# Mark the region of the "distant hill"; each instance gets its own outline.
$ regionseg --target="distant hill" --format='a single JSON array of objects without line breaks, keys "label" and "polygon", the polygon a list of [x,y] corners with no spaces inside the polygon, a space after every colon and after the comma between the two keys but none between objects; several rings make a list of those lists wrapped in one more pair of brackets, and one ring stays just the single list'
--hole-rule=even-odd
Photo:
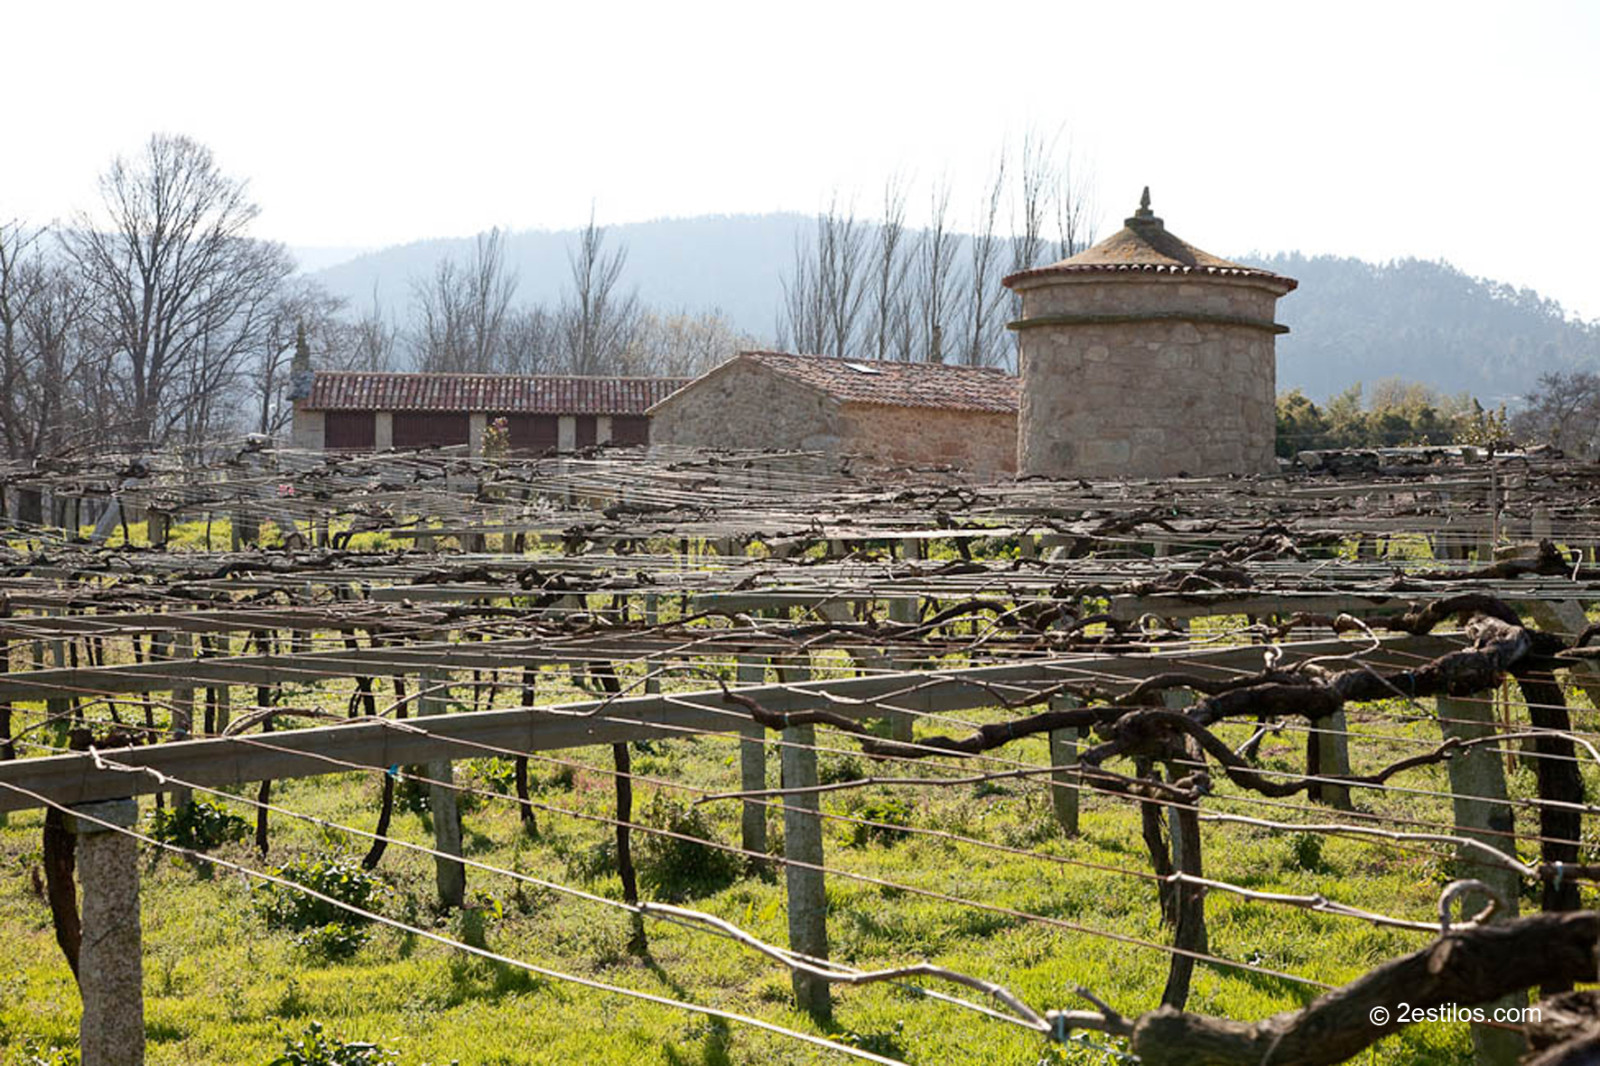
[{"label": "distant hill", "polygon": [[[697,312],[718,309],[735,325],[760,339],[773,336],[782,273],[791,266],[796,232],[813,222],[800,214],[772,214],[760,216],[712,216],[681,220],[664,220],[606,227],[606,249],[627,246],[628,257],[622,284],[636,285],[643,300],[656,308]],[[464,260],[472,254],[474,237],[421,241],[376,251],[318,271],[313,275],[357,310],[371,307],[375,285],[380,303],[394,314],[403,314],[411,296],[411,279],[428,277],[437,262],[449,255]],[[508,235],[505,241],[507,265],[519,273],[518,300],[555,305],[569,279],[568,249],[575,244],[577,230],[560,231],[526,231]]]},{"label": "distant hill", "polygon": [[[1361,380],[1369,384],[1389,376],[1421,381],[1447,393],[1470,392],[1486,402],[1510,401],[1529,391],[1542,371],[1578,367],[1600,370],[1600,323],[1568,320],[1559,305],[1530,290],[1469,276],[1445,263],[1407,260],[1377,265],[1354,259],[1288,253],[1239,258],[1300,279],[1300,288],[1280,303],[1280,318],[1292,331],[1278,341],[1280,389],[1300,388],[1319,401]],[[628,260],[624,278],[653,307],[694,312],[718,308],[735,326],[764,341],[773,337],[782,276],[792,266],[795,235],[813,224],[799,213],[664,220],[607,227],[607,247],[627,246]],[[423,241],[376,251],[318,271],[314,276],[358,310],[370,305],[374,292],[392,316],[403,316],[410,300],[411,279],[427,276],[442,257],[470,255],[472,237]],[[507,237],[507,263],[520,274],[519,300],[555,304],[568,280],[567,253],[576,231],[528,231]]]},{"label": "distant hill", "polygon": [[1600,323],[1569,320],[1560,306],[1533,291],[1470,276],[1445,263],[1409,259],[1374,265],[1357,259],[1291,254],[1241,259],[1299,279],[1300,287],[1279,303],[1279,317],[1292,331],[1277,342],[1279,389],[1299,387],[1318,400],[1361,380],[1369,384],[1389,376],[1423,382],[1448,393],[1467,392],[1488,403],[1513,400],[1533,389],[1540,372],[1578,367],[1600,371]]}]

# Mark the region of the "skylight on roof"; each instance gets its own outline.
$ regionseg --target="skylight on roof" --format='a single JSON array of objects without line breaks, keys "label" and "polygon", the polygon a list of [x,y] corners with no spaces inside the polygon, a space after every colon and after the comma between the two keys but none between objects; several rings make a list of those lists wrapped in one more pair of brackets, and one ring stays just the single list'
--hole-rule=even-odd
[{"label": "skylight on roof", "polygon": [[850,361],[846,361],[844,365],[853,370],[865,374],[881,374],[883,370],[858,362]]}]

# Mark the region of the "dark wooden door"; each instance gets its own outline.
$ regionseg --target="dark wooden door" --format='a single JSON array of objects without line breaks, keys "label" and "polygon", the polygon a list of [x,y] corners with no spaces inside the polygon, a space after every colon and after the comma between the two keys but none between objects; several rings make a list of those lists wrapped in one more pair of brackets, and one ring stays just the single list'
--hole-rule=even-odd
[{"label": "dark wooden door", "polygon": [[612,442],[621,445],[641,445],[649,443],[649,420],[647,416],[630,415],[626,416],[612,416]]},{"label": "dark wooden door", "polygon": [[324,414],[324,448],[328,450],[371,450],[375,448],[375,413],[370,411],[329,411]]},{"label": "dark wooden door", "polygon": [[470,416],[464,412],[396,412],[393,416],[393,443],[396,448],[417,448],[463,444],[468,444],[470,433]]}]

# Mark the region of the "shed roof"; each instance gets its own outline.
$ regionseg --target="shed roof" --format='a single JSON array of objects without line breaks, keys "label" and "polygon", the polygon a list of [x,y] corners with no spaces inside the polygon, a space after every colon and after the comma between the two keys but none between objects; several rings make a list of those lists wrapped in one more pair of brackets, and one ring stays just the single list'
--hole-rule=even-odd
[{"label": "shed roof", "polygon": [[1233,262],[1194,247],[1166,230],[1163,221],[1151,212],[1149,190],[1146,186],[1139,208],[1116,233],[1086,250],[1056,263],[1019,272],[1003,279],[1008,288],[1021,279],[1066,274],[1101,274],[1130,272],[1173,275],[1201,274],[1220,277],[1253,278],[1281,283],[1285,293],[1297,287],[1298,281],[1269,271]]},{"label": "shed roof", "polygon": [[318,371],[301,407],[311,410],[359,410],[624,415],[644,414],[648,408],[688,382],[683,378],[546,376],[518,376],[475,374],[412,374]]},{"label": "shed roof", "polygon": [[1019,407],[1020,388],[1017,378],[1004,370],[935,363],[916,363],[880,360],[850,360],[833,357],[765,351],[745,351],[736,357],[818,389],[841,402],[903,407],[1015,413]]}]

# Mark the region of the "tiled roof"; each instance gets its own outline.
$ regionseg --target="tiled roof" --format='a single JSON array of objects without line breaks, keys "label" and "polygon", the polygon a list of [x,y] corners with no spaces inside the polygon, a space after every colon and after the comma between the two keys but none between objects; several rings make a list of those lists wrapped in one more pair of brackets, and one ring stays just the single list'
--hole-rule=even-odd
[{"label": "tiled roof", "polygon": [[352,372],[316,372],[303,407],[314,410],[454,411],[505,413],[638,415],[688,382],[684,378],[654,378],[550,376],[513,376],[470,374],[404,374]]},{"label": "tiled roof", "polygon": [[814,387],[843,402],[922,408],[1007,412],[1018,411],[1020,388],[1016,377],[1002,370],[933,363],[913,363],[879,360],[851,360],[815,355],[802,355],[765,351],[742,352],[738,359],[747,360]]},{"label": "tiled roof", "polygon": [[1280,283],[1285,293],[1297,287],[1298,281],[1271,272],[1230,261],[1198,249],[1165,230],[1163,221],[1150,211],[1147,188],[1140,208],[1115,234],[1085,251],[1056,263],[1019,272],[1004,279],[1004,284],[1011,286],[1017,280],[1065,274],[1106,274],[1132,272],[1165,275],[1205,274],[1210,276],[1260,279]]}]

